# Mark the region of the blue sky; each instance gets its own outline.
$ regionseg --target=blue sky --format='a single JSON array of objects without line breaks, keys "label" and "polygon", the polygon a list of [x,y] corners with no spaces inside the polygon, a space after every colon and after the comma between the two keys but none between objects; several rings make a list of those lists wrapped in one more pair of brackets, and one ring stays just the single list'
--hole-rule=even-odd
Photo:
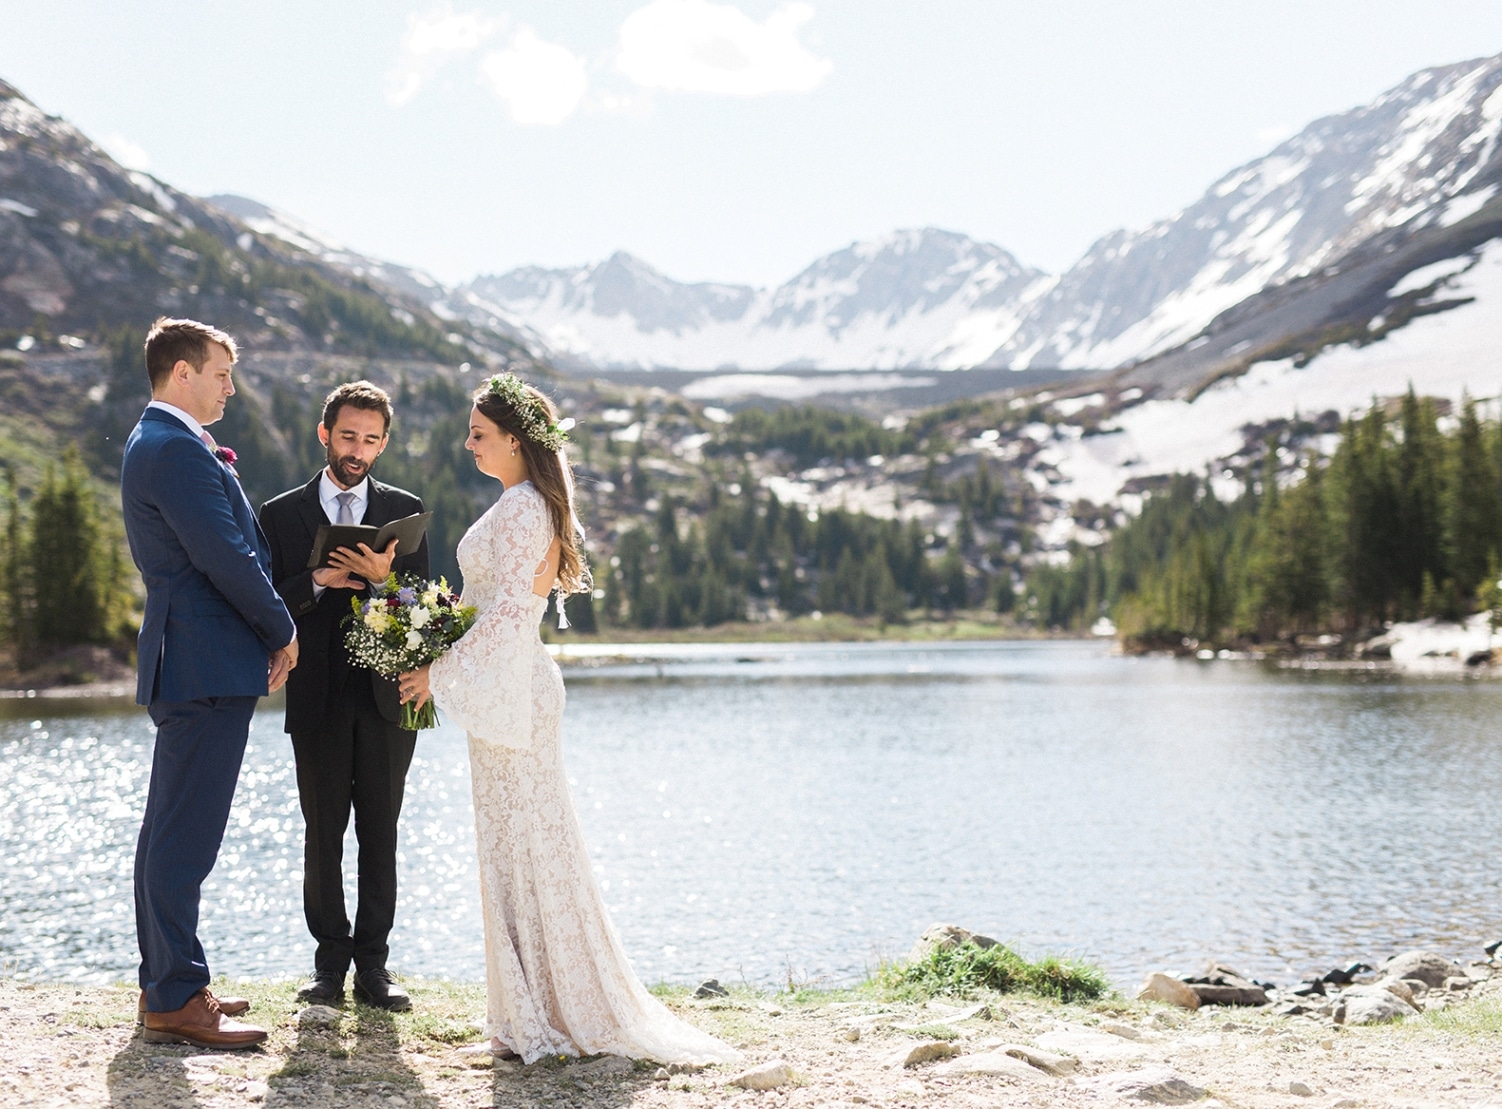
[{"label": "blue sky", "polygon": [[449,282],[525,264],[574,265],[626,248],[677,279],[777,284],[826,251],[899,228],[937,225],[1001,244],[1028,264],[1065,268],[1101,234],[1164,216],[1193,200],[1217,177],[1318,117],[1366,102],[1419,68],[1502,52],[1502,5],[1493,0],[1270,0],[1235,4],[1180,0],[924,0],[650,0],[397,2],[92,0],[64,3],[0,0],[0,78],[171,184],[195,193],[236,192],[281,208],[366,253],[424,267]]}]

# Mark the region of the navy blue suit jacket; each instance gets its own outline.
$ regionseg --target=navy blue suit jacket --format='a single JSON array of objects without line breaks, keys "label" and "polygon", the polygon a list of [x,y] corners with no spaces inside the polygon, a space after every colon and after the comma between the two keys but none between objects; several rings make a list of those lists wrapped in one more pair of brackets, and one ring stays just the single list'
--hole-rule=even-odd
[{"label": "navy blue suit jacket", "polygon": [[295,624],[269,579],[270,551],[236,477],[171,413],[148,408],[126,442],[121,479],[124,520],[132,555],[147,587],[146,607],[138,640],[138,703],[267,695],[269,655],[292,641]]}]

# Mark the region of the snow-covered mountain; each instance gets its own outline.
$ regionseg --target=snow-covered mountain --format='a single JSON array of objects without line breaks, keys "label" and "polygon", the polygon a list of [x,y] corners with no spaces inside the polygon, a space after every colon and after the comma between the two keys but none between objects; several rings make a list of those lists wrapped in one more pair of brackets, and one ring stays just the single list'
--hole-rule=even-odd
[{"label": "snow-covered mountain", "polygon": [[995,337],[1018,327],[1023,309],[1052,287],[1053,279],[1024,266],[1003,249],[951,232],[928,229],[900,232],[829,254],[777,289],[760,291],[746,286],[676,283],[629,254],[618,253],[598,265],[566,270],[527,268],[476,279],[459,289],[459,308],[476,321],[510,321],[530,327],[555,351],[574,355],[600,366],[708,368],[972,366],[996,350]]},{"label": "snow-covered mountain", "polygon": [[1338,270],[1342,258],[1379,238],[1395,250],[1412,234],[1459,224],[1488,205],[1502,179],[1502,61],[1502,56],[1421,71],[1369,105],[1317,121],[1269,154],[1224,176],[1193,205],[1142,230],[1113,232],[1097,242],[1073,268],[1055,277],[1025,266],[1000,247],[939,230],[903,231],[829,254],[777,289],[675,282],[624,253],[597,265],[568,270],[527,269],[473,280],[450,304],[478,322],[507,321],[530,327],[552,347],[601,367],[772,368],[1014,367],[1112,368],[1132,364],[1188,343],[1249,297]]}]

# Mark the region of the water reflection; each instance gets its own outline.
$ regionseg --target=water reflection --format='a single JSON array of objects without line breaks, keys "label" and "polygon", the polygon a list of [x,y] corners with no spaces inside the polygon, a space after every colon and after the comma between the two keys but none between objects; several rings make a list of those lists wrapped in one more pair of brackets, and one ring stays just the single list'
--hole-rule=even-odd
[{"label": "water reflection", "polygon": [[[1112,659],[1091,644],[1017,644],[917,649],[882,645],[679,649],[570,669],[566,746],[576,799],[616,923],[643,977],[684,981],[710,974],[759,982],[858,976],[934,920],[952,920],[1016,942],[1027,952],[1070,951],[1104,962],[1117,979],[1218,956],[1275,981],[1335,959],[1380,957],[1417,942],[1470,954],[1495,936],[1501,881],[1486,860],[1502,824],[1491,798],[1502,784],[1493,735],[1502,693],[1497,683],[1278,672],[1241,664]],[[1,955],[25,974],[53,978],[130,978],[136,961],[130,898],[131,857],[150,760],[151,731],[143,713],[93,713],[0,721]],[[300,918],[301,831],[290,752],[277,710],[258,713],[220,864],[206,889],[203,932],[215,969],[238,974],[301,974],[311,966],[312,946]],[[446,726],[420,736],[402,821],[402,883],[392,965],[399,971],[480,978],[483,967],[464,738]]]}]

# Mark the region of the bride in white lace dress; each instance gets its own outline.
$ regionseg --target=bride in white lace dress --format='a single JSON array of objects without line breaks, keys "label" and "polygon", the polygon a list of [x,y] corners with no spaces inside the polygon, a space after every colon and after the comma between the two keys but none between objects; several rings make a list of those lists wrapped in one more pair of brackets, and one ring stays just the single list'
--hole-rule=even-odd
[{"label": "bride in white lace dress", "polygon": [[493,1053],[518,1055],[528,1064],[546,1055],[610,1054],[674,1063],[735,1062],[738,1051],[678,1019],[646,991],[632,970],[602,901],[569,789],[561,749],[561,719],[566,695],[561,675],[538,635],[539,624],[553,587],[562,595],[588,587],[561,428],[548,398],[509,374],[495,376],[476,394],[467,445],[480,471],[503,482],[500,499],[467,531],[456,549],[467,602],[480,610],[474,626],[444,657],[401,678],[404,701],[434,699],[447,716],[468,733],[485,938],[488,1004],[485,1030]]}]

